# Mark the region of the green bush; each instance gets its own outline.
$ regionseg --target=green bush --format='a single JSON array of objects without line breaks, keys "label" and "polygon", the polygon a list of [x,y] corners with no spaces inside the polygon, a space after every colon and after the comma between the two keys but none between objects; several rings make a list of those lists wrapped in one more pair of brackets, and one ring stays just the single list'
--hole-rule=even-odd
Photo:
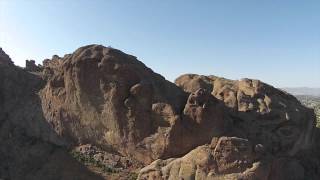
[{"label": "green bush", "polygon": [[136,180],[138,178],[138,174],[133,172],[131,172],[128,177],[128,180]]}]

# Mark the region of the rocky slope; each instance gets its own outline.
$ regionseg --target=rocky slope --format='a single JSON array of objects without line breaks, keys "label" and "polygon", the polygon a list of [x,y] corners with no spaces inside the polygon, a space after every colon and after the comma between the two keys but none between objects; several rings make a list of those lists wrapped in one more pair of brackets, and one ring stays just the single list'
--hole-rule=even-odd
[{"label": "rocky slope", "polygon": [[[316,148],[316,138],[315,117],[313,111],[303,106],[292,96],[260,81],[247,79],[235,81],[213,76],[183,75],[176,80],[175,84],[168,81],[147,67],[135,57],[112,48],[107,48],[100,45],[88,45],[80,48],[73,53],[63,57],[55,56],[44,61],[42,66],[35,66],[32,60],[32,68],[22,69],[15,67],[9,57],[2,50],[0,58],[0,105],[0,153],[0,178],[9,179],[43,179],[45,174],[50,174],[45,179],[86,179],[113,178],[98,171],[106,170],[119,171],[124,173],[142,168],[137,179],[297,179],[319,179],[319,174],[317,153],[312,150]],[[114,179],[129,179],[125,174]],[[294,173],[290,173],[288,169],[295,169]],[[72,149],[72,153],[66,153]]]}]

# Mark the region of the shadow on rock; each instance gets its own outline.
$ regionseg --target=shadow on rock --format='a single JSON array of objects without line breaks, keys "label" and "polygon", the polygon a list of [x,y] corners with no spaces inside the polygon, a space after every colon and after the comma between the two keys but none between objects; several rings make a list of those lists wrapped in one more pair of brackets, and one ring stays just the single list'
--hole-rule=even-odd
[{"label": "shadow on rock", "polygon": [[30,73],[11,64],[9,65],[0,63],[0,153],[0,179],[16,180],[27,179],[34,180],[39,179],[63,179],[67,180],[74,179],[104,179],[87,170],[87,168],[72,158],[68,152],[64,142],[58,136],[44,118],[40,99],[38,93],[45,83],[39,75]]}]

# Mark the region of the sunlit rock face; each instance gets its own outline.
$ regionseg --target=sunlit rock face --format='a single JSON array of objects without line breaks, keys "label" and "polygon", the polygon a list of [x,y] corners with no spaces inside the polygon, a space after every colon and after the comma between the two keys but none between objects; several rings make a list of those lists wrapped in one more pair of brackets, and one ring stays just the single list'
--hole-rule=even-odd
[{"label": "sunlit rock face", "polygon": [[[103,146],[109,146],[126,155],[134,156],[144,162],[148,162],[161,157],[167,157],[184,154],[197,146],[210,141],[213,135],[217,135],[224,127],[222,110],[216,109],[221,105],[209,94],[201,94],[190,95],[196,99],[205,96],[210,99],[205,99],[199,104],[190,101],[186,103],[188,96],[185,92],[174,84],[167,81],[161,76],[155,73],[134,57],[118,50],[97,45],[91,45],[79,49],[73,53],[62,58],[54,58],[51,63],[47,60],[44,66],[45,70],[44,76],[49,80],[46,86],[41,92],[41,97],[46,118],[55,130],[71,144],[91,143]],[[219,132],[212,131],[208,133],[202,129],[215,128],[213,124],[218,124]],[[216,111],[216,122],[210,122],[211,114]],[[196,113],[191,112],[192,109],[198,109]]]},{"label": "sunlit rock face", "polygon": [[214,138],[211,144],[200,146],[181,158],[174,158],[166,160],[158,160],[141,170],[138,179],[146,179],[150,180],[155,179],[167,179],[171,180],[176,179],[205,179],[209,180],[222,179],[267,179],[271,165],[270,161],[259,161],[261,157],[267,155],[257,147],[254,146],[246,139],[234,137],[222,137],[220,138]]},{"label": "sunlit rock face", "polygon": [[[173,158],[165,160],[158,160],[147,166],[141,170],[138,179],[208,179],[206,180],[226,179],[303,179],[307,177],[313,179],[317,176],[312,168],[317,169],[317,163],[308,164],[305,160],[301,159],[301,153],[308,156],[313,156],[310,150],[314,144],[315,124],[315,120],[314,113],[309,109],[303,106],[292,96],[271,86],[257,80],[245,79],[234,81],[213,76],[203,76],[192,74],[188,74],[180,77],[175,81],[176,84],[190,94],[188,102],[192,104],[199,104],[206,108],[206,103],[201,102],[213,99],[209,102],[221,103],[225,109],[223,113],[227,118],[218,118],[228,122],[228,128],[217,128],[226,130],[224,136],[214,135],[211,142],[197,148],[180,158]],[[190,115],[198,123],[203,122],[198,119],[199,114],[203,114],[200,110],[192,109]],[[218,113],[213,110],[209,110],[209,121],[214,121],[215,117],[219,117]],[[217,130],[211,127],[205,132],[217,131]],[[202,97],[194,100],[193,96],[196,95]],[[296,169],[293,173],[288,169]],[[210,95],[203,96],[208,93],[209,91]]]},{"label": "sunlit rock face", "polygon": [[278,153],[292,155],[303,149],[308,149],[312,144],[312,139],[315,127],[315,119],[313,111],[303,106],[295,97],[258,80],[244,79],[234,81],[213,76],[204,76],[190,74],[183,75],[176,80],[176,84],[187,92],[193,92],[198,88],[204,88],[211,92],[212,96],[220,100],[229,109],[228,114],[232,120],[233,124],[232,134],[241,137],[248,139],[255,143],[263,144],[268,151],[274,154]]}]

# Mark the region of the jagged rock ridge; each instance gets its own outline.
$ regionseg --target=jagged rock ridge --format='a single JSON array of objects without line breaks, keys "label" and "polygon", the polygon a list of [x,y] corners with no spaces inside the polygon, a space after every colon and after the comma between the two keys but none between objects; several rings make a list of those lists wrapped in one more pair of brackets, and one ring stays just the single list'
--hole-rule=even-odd
[{"label": "jagged rock ridge", "polygon": [[13,62],[12,62],[10,57],[1,49],[3,48],[0,48],[0,65],[13,65]]}]

